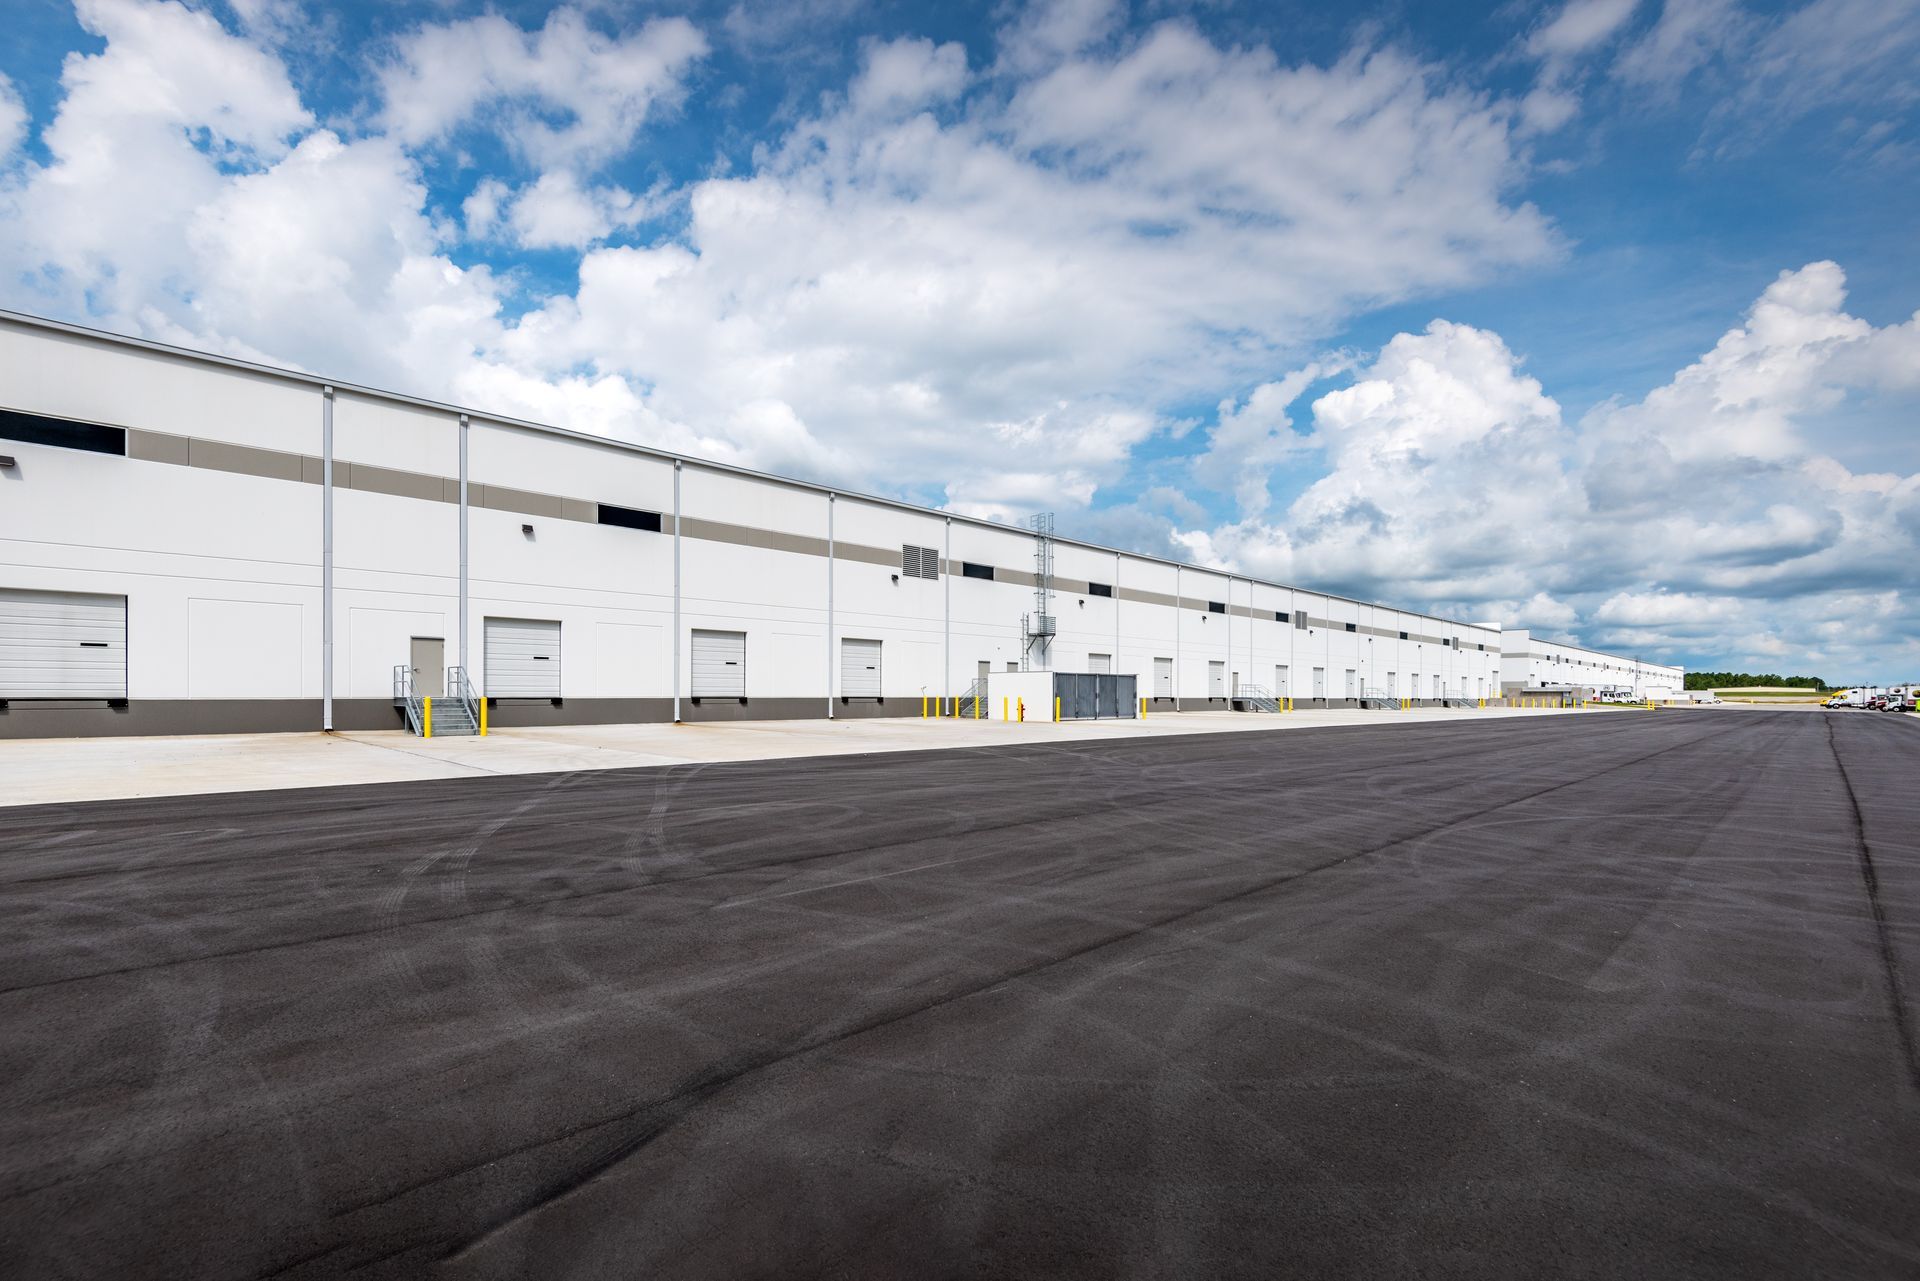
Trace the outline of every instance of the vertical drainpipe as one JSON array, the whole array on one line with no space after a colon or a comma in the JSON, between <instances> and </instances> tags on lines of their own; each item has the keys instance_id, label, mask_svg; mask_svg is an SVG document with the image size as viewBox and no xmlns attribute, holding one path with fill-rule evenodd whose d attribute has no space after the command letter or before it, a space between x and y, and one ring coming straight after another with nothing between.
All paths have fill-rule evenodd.
<instances>
[{"instance_id":1,"label":"vertical drainpipe","mask_svg":"<svg viewBox=\"0 0 1920 1281\"><path fill-rule=\"evenodd\" d=\"M834 700L834 567L835 543L835 515L836 495L830 491L827 496L827 572L826 685L826 707L828 720L835 719Z\"/></svg>"},{"instance_id":2,"label":"vertical drainpipe","mask_svg":"<svg viewBox=\"0 0 1920 1281\"><path fill-rule=\"evenodd\" d=\"M943 675L941 685L943 698L950 695L951 654L951 534L952 520L949 515L945 521L945 544L944 555L947 561L947 572L943 574Z\"/></svg>"},{"instance_id":3,"label":"vertical drainpipe","mask_svg":"<svg viewBox=\"0 0 1920 1281\"><path fill-rule=\"evenodd\" d=\"M1226 678L1223 688L1230 708L1234 693L1233 682L1232 653L1233 579L1229 574L1226 586L1225 616L1226 636Z\"/></svg>"},{"instance_id":4,"label":"vertical drainpipe","mask_svg":"<svg viewBox=\"0 0 1920 1281\"><path fill-rule=\"evenodd\" d=\"M1174 706L1174 712L1179 710L1178 684L1183 657L1181 646L1182 616L1181 566L1176 563L1175 664L1172 675L1170 693Z\"/></svg>"},{"instance_id":5,"label":"vertical drainpipe","mask_svg":"<svg viewBox=\"0 0 1920 1281\"><path fill-rule=\"evenodd\" d=\"M681 567L682 515L681 492L682 462L676 458L674 465L674 485L673 489L674 513L673 576L673 692L672 701L673 723L681 723L680 689L681 663Z\"/></svg>"},{"instance_id":6,"label":"vertical drainpipe","mask_svg":"<svg viewBox=\"0 0 1920 1281\"><path fill-rule=\"evenodd\" d=\"M464 679L471 681L471 671L469 663L469 486L468 452L470 424L468 415L462 413L459 418L459 611L458 644L459 661Z\"/></svg>"},{"instance_id":7,"label":"vertical drainpipe","mask_svg":"<svg viewBox=\"0 0 1920 1281\"><path fill-rule=\"evenodd\" d=\"M322 388L323 402L322 480L323 490L322 603L322 674L323 730L330 733L334 728L333 705L334 672L333 563L334 534L333 479L334 447L334 390L330 385Z\"/></svg>"},{"instance_id":8,"label":"vertical drainpipe","mask_svg":"<svg viewBox=\"0 0 1920 1281\"><path fill-rule=\"evenodd\" d=\"M1121 554L1116 550L1113 587L1114 611L1114 645L1110 671L1117 675L1121 670L1121 625L1120 621L1121 563Z\"/></svg>"}]
</instances>

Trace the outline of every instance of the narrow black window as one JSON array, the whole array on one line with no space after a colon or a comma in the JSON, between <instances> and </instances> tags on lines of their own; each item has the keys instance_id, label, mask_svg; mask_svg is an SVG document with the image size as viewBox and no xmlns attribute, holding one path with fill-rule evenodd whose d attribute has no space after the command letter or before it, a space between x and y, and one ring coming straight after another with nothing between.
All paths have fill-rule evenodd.
<instances>
[{"instance_id":1,"label":"narrow black window","mask_svg":"<svg viewBox=\"0 0 1920 1281\"><path fill-rule=\"evenodd\" d=\"M1275 611L1275 621L1282 623L1286 623L1290 621L1290 617L1288 613L1283 611Z\"/></svg>"},{"instance_id":2,"label":"narrow black window","mask_svg":"<svg viewBox=\"0 0 1920 1281\"><path fill-rule=\"evenodd\" d=\"M126 431L120 428L47 417L12 410L0 410L0 437L21 442L121 456L126 455Z\"/></svg>"},{"instance_id":3,"label":"narrow black window","mask_svg":"<svg viewBox=\"0 0 1920 1281\"><path fill-rule=\"evenodd\" d=\"M1404 631L1400 631L1398 634L1398 638L1403 641L1409 638L1408 632Z\"/></svg>"},{"instance_id":4,"label":"narrow black window","mask_svg":"<svg viewBox=\"0 0 1920 1281\"><path fill-rule=\"evenodd\" d=\"M995 577L993 566L962 561L963 577L992 581Z\"/></svg>"},{"instance_id":5,"label":"narrow black window","mask_svg":"<svg viewBox=\"0 0 1920 1281\"><path fill-rule=\"evenodd\" d=\"M1353 632L1357 632L1357 623L1350 622L1345 624L1345 631L1352 633Z\"/></svg>"},{"instance_id":6,"label":"narrow black window","mask_svg":"<svg viewBox=\"0 0 1920 1281\"><path fill-rule=\"evenodd\" d=\"M1211 601L1207 603L1209 613L1221 614L1225 614L1225 606L1223 602Z\"/></svg>"},{"instance_id":7,"label":"narrow black window","mask_svg":"<svg viewBox=\"0 0 1920 1281\"><path fill-rule=\"evenodd\" d=\"M658 513L602 503L598 505L598 524L609 525L654 532L662 532L662 516Z\"/></svg>"},{"instance_id":8,"label":"narrow black window","mask_svg":"<svg viewBox=\"0 0 1920 1281\"><path fill-rule=\"evenodd\" d=\"M1113 589L1111 585L1102 583L1088 582L1088 591L1090 595L1101 597L1112 597Z\"/></svg>"}]
</instances>

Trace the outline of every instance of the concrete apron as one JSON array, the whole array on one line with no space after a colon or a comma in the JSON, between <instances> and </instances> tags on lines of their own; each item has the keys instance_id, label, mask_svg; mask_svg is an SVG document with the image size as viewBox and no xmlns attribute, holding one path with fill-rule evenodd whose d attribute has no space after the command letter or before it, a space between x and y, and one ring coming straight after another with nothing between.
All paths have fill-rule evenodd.
<instances>
[{"instance_id":1,"label":"concrete apron","mask_svg":"<svg viewBox=\"0 0 1920 1281\"><path fill-rule=\"evenodd\" d=\"M1377 724L1473 723L1520 717L1618 714L1618 709L1416 708L1406 711L1319 710L1277 714L1194 711L1149 714L1145 719L1064 722L906 717L548 726L495 729L486 737L421 738L394 730L152 737L74 738L0 741L0 775L8 778L0 806L388 782L436 778L592 770L1165 735L1270 731Z\"/></svg>"}]
</instances>

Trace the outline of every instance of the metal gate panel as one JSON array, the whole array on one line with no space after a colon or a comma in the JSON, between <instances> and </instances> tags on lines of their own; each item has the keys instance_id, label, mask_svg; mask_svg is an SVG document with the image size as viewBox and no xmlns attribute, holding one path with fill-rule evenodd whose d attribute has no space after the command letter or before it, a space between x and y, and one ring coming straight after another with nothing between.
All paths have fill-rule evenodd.
<instances>
[{"instance_id":1,"label":"metal gate panel","mask_svg":"<svg viewBox=\"0 0 1920 1281\"><path fill-rule=\"evenodd\" d=\"M492 698L528 698L553 699L561 697L561 625L558 621L489 617L484 620L484 694ZM442 674L435 672L432 680L437 684Z\"/></svg>"},{"instance_id":2,"label":"metal gate panel","mask_svg":"<svg viewBox=\"0 0 1920 1281\"><path fill-rule=\"evenodd\" d=\"M1107 673L1054 673L1054 693L1060 704L1060 715L1063 720L1137 718L1138 712L1136 676Z\"/></svg>"},{"instance_id":3,"label":"metal gate panel","mask_svg":"<svg viewBox=\"0 0 1920 1281\"><path fill-rule=\"evenodd\" d=\"M746 698L745 667L745 633L695 629L692 633L692 668L691 697Z\"/></svg>"},{"instance_id":4,"label":"metal gate panel","mask_svg":"<svg viewBox=\"0 0 1920 1281\"><path fill-rule=\"evenodd\" d=\"M881 640L843 638L841 649L840 696L850 698L878 698L882 696Z\"/></svg>"},{"instance_id":5,"label":"metal gate panel","mask_svg":"<svg viewBox=\"0 0 1920 1281\"><path fill-rule=\"evenodd\" d=\"M127 697L127 604L124 596L12 589L0 589L0 699L123 699Z\"/></svg>"}]
</instances>

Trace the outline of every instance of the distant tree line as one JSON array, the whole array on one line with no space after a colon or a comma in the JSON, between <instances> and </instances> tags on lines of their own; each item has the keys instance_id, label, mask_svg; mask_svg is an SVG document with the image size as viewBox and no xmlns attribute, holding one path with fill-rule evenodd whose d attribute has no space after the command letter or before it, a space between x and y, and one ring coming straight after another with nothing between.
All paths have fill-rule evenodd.
<instances>
[{"instance_id":1,"label":"distant tree line","mask_svg":"<svg viewBox=\"0 0 1920 1281\"><path fill-rule=\"evenodd\" d=\"M1707 690L1723 688L1763 687L1768 686L1806 688L1816 690L1830 688L1822 678L1811 676L1782 676L1775 674L1758 674L1727 672L1698 672L1690 671L1685 674L1685 690Z\"/></svg>"}]
</instances>

